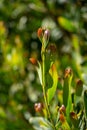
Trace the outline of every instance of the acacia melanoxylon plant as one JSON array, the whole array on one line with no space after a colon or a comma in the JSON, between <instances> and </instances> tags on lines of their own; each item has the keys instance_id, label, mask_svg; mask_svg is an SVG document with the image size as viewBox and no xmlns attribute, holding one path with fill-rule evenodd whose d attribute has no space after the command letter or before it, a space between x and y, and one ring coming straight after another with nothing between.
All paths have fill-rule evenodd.
<instances>
[{"instance_id":1,"label":"acacia melanoxylon plant","mask_svg":"<svg viewBox=\"0 0 87 130\"><path fill-rule=\"evenodd\" d=\"M73 73L71 68L69 67L65 70L63 80L62 78L62 83L60 79L61 79L58 75L57 65L56 62L55 58L56 52L55 54L56 48L57 47L53 44L49 44L50 31L48 29L40 28L39 28L37 32L37 35L40 40L42 45L41 50L41 58L42 58L41 62L34 58L30 58L30 62L35 66L38 73L41 85L42 86L43 96L44 101L43 102L35 103L34 107L36 112L41 114L36 117L31 117L29 121L31 122L36 130L86 130L87 126L87 90L84 90L83 87L83 83L79 78L76 82L75 86L73 87L72 88L73 77L74 73Z\"/></svg>"}]
</instances>

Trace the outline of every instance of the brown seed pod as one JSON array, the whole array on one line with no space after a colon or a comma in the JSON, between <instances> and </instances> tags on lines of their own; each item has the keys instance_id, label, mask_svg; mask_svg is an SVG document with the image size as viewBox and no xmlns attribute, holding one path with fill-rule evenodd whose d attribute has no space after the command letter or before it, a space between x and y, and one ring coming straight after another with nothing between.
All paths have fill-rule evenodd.
<instances>
[{"instance_id":1,"label":"brown seed pod","mask_svg":"<svg viewBox=\"0 0 87 130\"><path fill-rule=\"evenodd\" d=\"M55 44L50 44L47 49L49 53L55 53L57 50L57 48Z\"/></svg>"},{"instance_id":2,"label":"brown seed pod","mask_svg":"<svg viewBox=\"0 0 87 130\"><path fill-rule=\"evenodd\" d=\"M76 120L78 120L78 117L76 113L74 112L70 112L70 118Z\"/></svg>"}]
</instances>

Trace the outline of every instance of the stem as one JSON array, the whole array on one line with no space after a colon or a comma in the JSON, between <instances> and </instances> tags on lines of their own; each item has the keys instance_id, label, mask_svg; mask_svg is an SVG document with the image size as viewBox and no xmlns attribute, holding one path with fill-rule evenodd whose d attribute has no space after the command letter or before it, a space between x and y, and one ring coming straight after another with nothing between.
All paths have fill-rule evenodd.
<instances>
[{"instance_id":1,"label":"stem","mask_svg":"<svg viewBox=\"0 0 87 130\"><path fill-rule=\"evenodd\" d=\"M46 53L45 49L42 45L42 86L44 98L45 104L47 115L47 119L49 119L53 125L54 129L55 130L56 130L54 123L51 117L51 113L50 112L48 103L47 99L46 90L46 64L45 66Z\"/></svg>"},{"instance_id":2,"label":"stem","mask_svg":"<svg viewBox=\"0 0 87 130\"><path fill-rule=\"evenodd\" d=\"M45 48L42 48L42 85L44 98L46 108L47 114L47 119L48 117L49 113L48 115L49 112L47 100L46 91L46 84L45 71Z\"/></svg>"}]
</instances>

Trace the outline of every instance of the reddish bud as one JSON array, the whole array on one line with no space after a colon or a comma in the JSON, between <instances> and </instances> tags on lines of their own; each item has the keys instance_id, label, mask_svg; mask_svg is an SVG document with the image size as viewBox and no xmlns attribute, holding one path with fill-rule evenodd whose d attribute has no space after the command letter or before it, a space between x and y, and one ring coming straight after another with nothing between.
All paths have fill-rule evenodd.
<instances>
[{"instance_id":1,"label":"reddish bud","mask_svg":"<svg viewBox=\"0 0 87 130\"><path fill-rule=\"evenodd\" d=\"M30 58L29 60L33 65L37 65L37 60L34 58Z\"/></svg>"},{"instance_id":2,"label":"reddish bud","mask_svg":"<svg viewBox=\"0 0 87 130\"><path fill-rule=\"evenodd\" d=\"M42 40L44 32L44 29L40 28L39 28L37 32L37 35L40 40Z\"/></svg>"},{"instance_id":3,"label":"reddish bud","mask_svg":"<svg viewBox=\"0 0 87 130\"><path fill-rule=\"evenodd\" d=\"M66 78L70 75L72 75L72 69L70 68L66 68L65 71L65 76L64 77Z\"/></svg>"},{"instance_id":4,"label":"reddish bud","mask_svg":"<svg viewBox=\"0 0 87 130\"><path fill-rule=\"evenodd\" d=\"M44 33L44 38L46 42L48 42L50 34L49 30L45 30Z\"/></svg>"},{"instance_id":5,"label":"reddish bud","mask_svg":"<svg viewBox=\"0 0 87 130\"><path fill-rule=\"evenodd\" d=\"M35 103L34 108L36 112L41 112L41 111L43 107L42 103Z\"/></svg>"},{"instance_id":6,"label":"reddish bud","mask_svg":"<svg viewBox=\"0 0 87 130\"><path fill-rule=\"evenodd\" d=\"M37 32L38 37L43 44L43 46L45 49L47 45L49 40L50 33L48 29L39 28Z\"/></svg>"},{"instance_id":7,"label":"reddish bud","mask_svg":"<svg viewBox=\"0 0 87 130\"><path fill-rule=\"evenodd\" d=\"M65 122L65 118L63 114L60 114L59 118L62 123Z\"/></svg>"},{"instance_id":8,"label":"reddish bud","mask_svg":"<svg viewBox=\"0 0 87 130\"><path fill-rule=\"evenodd\" d=\"M62 105L59 110L61 114L62 113L65 113L66 110L64 105Z\"/></svg>"}]
</instances>

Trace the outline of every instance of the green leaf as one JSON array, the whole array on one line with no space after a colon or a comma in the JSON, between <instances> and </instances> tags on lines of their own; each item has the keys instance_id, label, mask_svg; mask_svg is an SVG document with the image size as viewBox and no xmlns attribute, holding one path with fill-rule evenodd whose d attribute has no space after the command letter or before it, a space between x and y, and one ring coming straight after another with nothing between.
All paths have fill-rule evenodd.
<instances>
[{"instance_id":1,"label":"green leaf","mask_svg":"<svg viewBox=\"0 0 87 130\"><path fill-rule=\"evenodd\" d=\"M55 64L53 64L50 69L49 72L53 80L53 84L51 88L49 88L47 92L47 95L48 105L54 96L56 91L58 81L58 77L57 70ZM50 81L49 80L49 82L50 82Z\"/></svg>"},{"instance_id":2,"label":"green leaf","mask_svg":"<svg viewBox=\"0 0 87 130\"><path fill-rule=\"evenodd\" d=\"M76 96L82 97L81 96L83 88L83 82L80 80L78 80L76 86Z\"/></svg>"},{"instance_id":3,"label":"green leaf","mask_svg":"<svg viewBox=\"0 0 87 130\"><path fill-rule=\"evenodd\" d=\"M65 18L61 16L59 17L58 18L58 23L59 23L61 27L70 32L76 32L76 28L72 22L66 18Z\"/></svg>"},{"instance_id":4,"label":"green leaf","mask_svg":"<svg viewBox=\"0 0 87 130\"><path fill-rule=\"evenodd\" d=\"M69 93L69 83L67 78L65 79L64 80L63 93L63 103L65 107L66 107L68 103Z\"/></svg>"},{"instance_id":5,"label":"green leaf","mask_svg":"<svg viewBox=\"0 0 87 130\"><path fill-rule=\"evenodd\" d=\"M71 90L71 85L72 77L73 75L71 71L70 73L70 68L68 68L66 72L67 72L66 75L65 79L64 80L63 93L63 104L65 105L66 109L66 115L69 122L69 115L71 110L72 112L72 103ZM69 73L68 74L68 72L69 72Z\"/></svg>"},{"instance_id":6,"label":"green leaf","mask_svg":"<svg viewBox=\"0 0 87 130\"><path fill-rule=\"evenodd\" d=\"M85 110L86 118L87 116L87 90L85 90L84 95L84 100Z\"/></svg>"},{"instance_id":7,"label":"green leaf","mask_svg":"<svg viewBox=\"0 0 87 130\"><path fill-rule=\"evenodd\" d=\"M51 76L48 72L46 75L46 83L47 85L46 90L50 88L51 88L51 87L53 83L53 81ZM50 81L50 82L49 83L49 81Z\"/></svg>"},{"instance_id":8,"label":"green leaf","mask_svg":"<svg viewBox=\"0 0 87 130\"><path fill-rule=\"evenodd\" d=\"M38 60L38 66L36 66L36 69L38 73L39 79L42 86L42 71L40 62Z\"/></svg>"},{"instance_id":9,"label":"green leaf","mask_svg":"<svg viewBox=\"0 0 87 130\"><path fill-rule=\"evenodd\" d=\"M72 109L72 103L71 90L71 84L72 76L70 76L69 81L69 96L67 105L66 110L67 113L69 114Z\"/></svg>"},{"instance_id":10,"label":"green leaf","mask_svg":"<svg viewBox=\"0 0 87 130\"><path fill-rule=\"evenodd\" d=\"M62 126L60 126L64 129L62 130L71 130L71 129L69 125L66 120L62 123Z\"/></svg>"}]
</instances>

